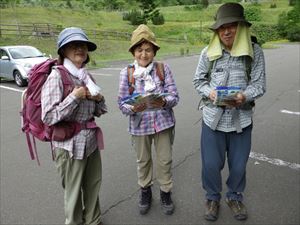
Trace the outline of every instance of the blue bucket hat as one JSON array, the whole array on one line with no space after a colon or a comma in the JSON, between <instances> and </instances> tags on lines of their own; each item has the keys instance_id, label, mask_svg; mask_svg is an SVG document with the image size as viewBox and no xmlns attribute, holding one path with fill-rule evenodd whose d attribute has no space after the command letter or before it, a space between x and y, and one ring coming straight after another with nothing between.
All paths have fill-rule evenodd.
<instances>
[{"instance_id":1,"label":"blue bucket hat","mask_svg":"<svg viewBox=\"0 0 300 225\"><path fill-rule=\"evenodd\" d=\"M88 40L88 38L84 31L80 28L74 27L68 27L61 31L58 37L57 41L58 55L62 47L71 42L75 41L79 41L84 42L86 43L88 47L88 51L93 51L97 49L97 45L94 43Z\"/></svg>"}]
</instances>

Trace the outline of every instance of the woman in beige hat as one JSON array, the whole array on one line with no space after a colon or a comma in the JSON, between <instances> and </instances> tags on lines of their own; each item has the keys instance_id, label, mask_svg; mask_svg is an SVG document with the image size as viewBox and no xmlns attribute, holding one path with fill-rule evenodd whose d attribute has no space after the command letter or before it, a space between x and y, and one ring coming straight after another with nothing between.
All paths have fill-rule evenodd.
<instances>
[{"instance_id":1,"label":"woman in beige hat","mask_svg":"<svg viewBox=\"0 0 300 225\"><path fill-rule=\"evenodd\" d=\"M174 212L174 205L171 196L171 191L173 184L171 171L172 163L172 146L174 137L175 119L172 108L177 105L179 98L173 75L168 65L153 61L156 53L161 48L156 42L154 33L145 25L141 25L132 33L131 44L129 50L132 54L135 62L122 70L120 74L120 81L118 99L119 107L123 114L129 117L129 132L132 136L132 144L137 156L137 163L138 183L141 188L139 199L139 210L140 214L146 214L151 206L152 194L151 187L153 183L153 163L151 149L152 142L154 142L156 153L156 178L160 185L160 196L162 209L165 214L169 215ZM124 99L136 94L147 95L157 95L161 96L150 101L138 104L129 104Z\"/></svg>"}]
</instances>

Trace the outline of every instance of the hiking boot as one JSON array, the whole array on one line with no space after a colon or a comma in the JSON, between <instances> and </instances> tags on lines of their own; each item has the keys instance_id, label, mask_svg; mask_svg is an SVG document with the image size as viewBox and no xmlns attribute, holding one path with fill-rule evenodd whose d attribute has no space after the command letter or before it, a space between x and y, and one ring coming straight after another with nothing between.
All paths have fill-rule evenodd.
<instances>
[{"instance_id":1,"label":"hiking boot","mask_svg":"<svg viewBox=\"0 0 300 225\"><path fill-rule=\"evenodd\" d=\"M173 214L175 208L173 202L171 198L171 192L164 192L160 190L160 199L162 210L164 214L169 215Z\"/></svg>"},{"instance_id":2,"label":"hiking boot","mask_svg":"<svg viewBox=\"0 0 300 225\"><path fill-rule=\"evenodd\" d=\"M204 218L209 221L216 221L218 218L219 209L220 205L219 201L207 200L205 204L206 209L205 213Z\"/></svg>"},{"instance_id":3,"label":"hiking boot","mask_svg":"<svg viewBox=\"0 0 300 225\"><path fill-rule=\"evenodd\" d=\"M226 202L233 213L235 219L238 220L246 220L247 218L248 217L246 208L242 202L237 200L231 200L227 198L226 201Z\"/></svg>"},{"instance_id":4,"label":"hiking boot","mask_svg":"<svg viewBox=\"0 0 300 225\"><path fill-rule=\"evenodd\" d=\"M139 211L141 215L143 215L147 213L151 206L152 194L151 187L146 187L148 188L141 188L141 189L139 197L139 202L138 207L139 205Z\"/></svg>"}]
</instances>

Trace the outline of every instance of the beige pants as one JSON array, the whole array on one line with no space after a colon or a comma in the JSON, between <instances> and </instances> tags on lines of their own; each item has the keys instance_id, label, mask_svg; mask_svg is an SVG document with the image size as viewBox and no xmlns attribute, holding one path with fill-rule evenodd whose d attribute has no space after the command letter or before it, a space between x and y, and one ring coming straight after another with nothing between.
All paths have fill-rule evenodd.
<instances>
[{"instance_id":1,"label":"beige pants","mask_svg":"<svg viewBox=\"0 0 300 225\"><path fill-rule=\"evenodd\" d=\"M138 184L142 187L147 187L153 184L153 164L151 148L152 144L152 141L154 141L154 145L156 152L156 178L160 185L160 189L165 192L169 192L173 185L171 169L172 165L172 147L174 136L174 127L173 127L151 135L139 136L133 135L132 138L133 147L136 152L137 156L137 164Z\"/></svg>"},{"instance_id":2,"label":"beige pants","mask_svg":"<svg viewBox=\"0 0 300 225\"><path fill-rule=\"evenodd\" d=\"M64 197L65 215L66 219L65 224L74 225L84 224L97 225L101 222L101 214L98 194L100 190L102 175L102 167L100 153L97 149L89 157L82 160L71 159L68 152L62 149L58 149L56 152L56 166L62 180L62 185L64 189Z\"/></svg>"}]
</instances>

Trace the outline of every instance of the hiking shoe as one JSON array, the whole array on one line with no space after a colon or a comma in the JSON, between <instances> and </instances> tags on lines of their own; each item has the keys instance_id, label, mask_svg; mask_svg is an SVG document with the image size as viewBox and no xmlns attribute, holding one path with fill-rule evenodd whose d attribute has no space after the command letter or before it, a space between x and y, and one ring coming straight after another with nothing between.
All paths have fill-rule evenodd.
<instances>
[{"instance_id":1,"label":"hiking shoe","mask_svg":"<svg viewBox=\"0 0 300 225\"><path fill-rule=\"evenodd\" d=\"M226 201L226 202L233 213L235 219L238 220L246 220L247 218L248 217L246 208L242 202L237 200L231 200L227 198Z\"/></svg>"},{"instance_id":2,"label":"hiking shoe","mask_svg":"<svg viewBox=\"0 0 300 225\"><path fill-rule=\"evenodd\" d=\"M218 218L219 209L220 205L219 201L207 200L205 204L206 209L205 213L204 218L209 221L216 221Z\"/></svg>"},{"instance_id":3,"label":"hiking shoe","mask_svg":"<svg viewBox=\"0 0 300 225\"><path fill-rule=\"evenodd\" d=\"M175 208L173 202L171 198L171 192L164 192L160 190L160 199L162 210L164 214L169 215L173 214Z\"/></svg>"},{"instance_id":4,"label":"hiking shoe","mask_svg":"<svg viewBox=\"0 0 300 225\"><path fill-rule=\"evenodd\" d=\"M139 205L139 211L141 215L142 215L146 214L149 210L151 206L152 194L151 187L146 187L148 188L141 188L139 198L139 202L138 207Z\"/></svg>"}]
</instances>

